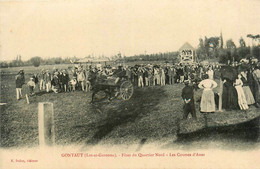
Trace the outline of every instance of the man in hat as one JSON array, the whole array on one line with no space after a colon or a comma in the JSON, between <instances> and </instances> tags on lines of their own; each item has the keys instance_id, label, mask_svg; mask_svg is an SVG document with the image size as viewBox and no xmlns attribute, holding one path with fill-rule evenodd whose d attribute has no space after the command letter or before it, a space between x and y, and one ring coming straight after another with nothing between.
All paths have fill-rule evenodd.
<instances>
[{"instance_id":1,"label":"man in hat","mask_svg":"<svg viewBox=\"0 0 260 169\"><path fill-rule=\"evenodd\" d=\"M50 92L51 88L51 83L52 77L49 71L50 70L46 70L45 74L44 75L44 80L46 84L46 92Z\"/></svg>"},{"instance_id":2,"label":"man in hat","mask_svg":"<svg viewBox=\"0 0 260 169\"><path fill-rule=\"evenodd\" d=\"M59 73L57 72L55 72L53 78L51 82L52 88L52 90L56 93L58 93L60 89L59 86L59 78L58 77Z\"/></svg>"},{"instance_id":3,"label":"man in hat","mask_svg":"<svg viewBox=\"0 0 260 169\"><path fill-rule=\"evenodd\" d=\"M45 90L45 86L46 86L45 82L44 78L45 80L44 75L45 77L45 71L43 68L39 75L39 87L40 91L43 90Z\"/></svg>"},{"instance_id":4,"label":"man in hat","mask_svg":"<svg viewBox=\"0 0 260 169\"><path fill-rule=\"evenodd\" d=\"M61 89L63 92L67 92L69 79L69 76L66 70L62 70L62 75L60 76L61 80Z\"/></svg>"},{"instance_id":5,"label":"man in hat","mask_svg":"<svg viewBox=\"0 0 260 169\"><path fill-rule=\"evenodd\" d=\"M15 75L16 88L17 100L20 100L21 95L22 97L22 91L21 93L22 86L25 82L24 73L23 69L20 69L20 70L16 76Z\"/></svg>"},{"instance_id":6,"label":"man in hat","mask_svg":"<svg viewBox=\"0 0 260 169\"><path fill-rule=\"evenodd\" d=\"M184 82L185 86L182 90L182 99L184 100L183 113L184 111L183 117L184 121L188 116L190 112L191 114L193 118L193 119L197 119L195 110L194 97L193 87L189 85L189 80L185 80Z\"/></svg>"}]
</instances>

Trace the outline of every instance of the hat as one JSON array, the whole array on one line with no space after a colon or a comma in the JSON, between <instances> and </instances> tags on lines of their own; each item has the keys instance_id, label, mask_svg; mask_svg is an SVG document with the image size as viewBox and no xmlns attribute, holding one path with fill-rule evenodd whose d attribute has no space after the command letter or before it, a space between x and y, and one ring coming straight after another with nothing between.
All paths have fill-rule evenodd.
<instances>
[{"instance_id":1,"label":"hat","mask_svg":"<svg viewBox=\"0 0 260 169\"><path fill-rule=\"evenodd\" d=\"M184 84L189 84L190 81L188 80L184 80Z\"/></svg>"}]
</instances>

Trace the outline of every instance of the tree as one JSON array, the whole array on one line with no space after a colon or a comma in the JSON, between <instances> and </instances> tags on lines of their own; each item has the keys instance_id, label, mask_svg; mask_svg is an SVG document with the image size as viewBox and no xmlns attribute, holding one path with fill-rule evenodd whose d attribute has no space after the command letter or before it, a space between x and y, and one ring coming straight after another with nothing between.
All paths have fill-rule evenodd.
<instances>
[{"instance_id":1,"label":"tree","mask_svg":"<svg viewBox=\"0 0 260 169\"><path fill-rule=\"evenodd\" d=\"M239 58L239 60L243 58L246 58L250 53L250 48L248 47L241 47L237 49L238 54Z\"/></svg>"},{"instance_id":2,"label":"tree","mask_svg":"<svg viewBox=\"0 0 260 169\"><path fill-rule=\"evenodd\" d=\"M246 46L245 40L241 37L239 40L239 44L240 46L237 50L237 55L238 55L237 59L239 62L242 58L246 58L247 55L250 54L250 49L251 48L247 47Z\"/></svg>"},{"instance_id":3,"label":"tree","mask_svg":"<svg viewBox=\"0 0 260 169\"><path fill-rule=\"evenodd\" d=\"M210 37L208 40L210 52L210 55L213 57L217 57L218 55L217 49L219 48L219 37Z\"/></svg>"},{"instance_id":4,"label":"tree","mask_svg":"<svg viewBox=\"0 0 260 169\"><path fill-rule=\"evenodd\" d=\"M236 61L239 59L235 56L237 56L236 47L236 46L232 39L228 39L230 40L227 40L226 45L228 54L228 56L229 54L233 61L237 60Z\"/></svg>"},{"instance_id":5,"label":"tree","mask_svg":"<svg viewBox=\"0 0 260 169\"><path fill-rule=\"evenodd\" d=\"M259 40L260 42L260 35L258 34L256 35L248 34L247 37L252 39L252 44L253 42L254 41Z\"/></svg>"},{"instance_id":6,"label":"tree","mask_svg":"<svg viewBox=\"0 0 260 169\"><path fill-rule=\"evenodd\" d=\"M38 67L40 64L42 60L41 57L37 56L32 58L31 57L30 62L34 65L32 66Z\"/></svg>"},{"instance_id":7,"label":"tree","mask_svg":"<svg viewBox=\"0 0 260 169\"><path fill-rule=\"evenodd\" d=\"M252 53L253 57L258 58L256 59L260 60L260 45L256 46L255 45L252 49Z\"/></svg>"},{"instance_id":8,"label":"tree","mask_svg":"<svg viewBox=\"0 0 260 169\"><path fill-rule=\"evenodd\" d=\"M245 41L242 37L239 39L239 43L241 48L246 47L246 45Z\"/></svg>"},{"instance_id":9,"label":"tree","mask_svg":"<svg viewBox=\"0 0 260 169\"><path fill-rule=\"evenodd\" d=\"M228 60L231 60L230 56L226 50L224 49L219 49L219 62L222 63L228 63Z\"/></svg>"},{"instance_id":10,"label":"tree","mask_svg":"<svg viewBox=\"0 0 260 169\"><path fill-rule=\"evenodd\" d=\"M199 46L196 52L197 56L199 60L205 60L206 56L206 50L204 46L204 43L202 38L200 38L199 41Z\"/></svg>"},{"instance_id":11,"label":"tree","mask_svg":"<svg viewBox=\"0 0 260 169\"><path fill-rule=\"evenodd\" d=\"M223 48L223 38L222 33L221 31L220 40L220 45L219 45L222 50Z\"/></svg>"},{"instance_id":12,"label":"tree","mask_svg":"<svg viewBox=\"0 0 260 169\"><path fill-rule=\"evenodd\" d=\"M235 49L236 47L236 46L232 39L228 39L230 40L227 40L226 45L227 49L232 50L230 49Z\"/></svg>"}]
</instances>

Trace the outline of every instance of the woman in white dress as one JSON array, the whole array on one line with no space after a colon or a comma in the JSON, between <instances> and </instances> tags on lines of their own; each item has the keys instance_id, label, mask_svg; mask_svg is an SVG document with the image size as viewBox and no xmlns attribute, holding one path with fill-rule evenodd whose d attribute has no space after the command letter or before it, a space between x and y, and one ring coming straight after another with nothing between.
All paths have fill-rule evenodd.
<instances>
[{"instance_id":1,"label":"woman in white dress","mask_svg":"<svg viewBox=\"0 0 260 169\"><path fill-rule=\"evenodd\" d=\"M249 108L247 102L246 97L244 93L244 91L242 87L243 85L243 83L241 79L241 75L239 73L237 80L236 78L235 85L234 83L238 96L238 103L241 110L247 110Z\"/></svg>"},{"instance_id":2,"label":"woman in white dress","mask_svg":"<svg viewBox=\"0 0 260 169\"><path fill-rule=\"evenodd\" d=\"M214 71L213 71L211 66L210 66L208 71L207 72L207 73L209 77L209 79L215 80L214 79Z\"/></svg>"},{"instance_id":3,"label":"woman in white dress","mask_svg":"<svg viewBox=\"0 0 260 169\"><path fill-rule=\"evenodd\" d=\"M214 113L216 109L215 108L215 104L214 93L212 89L217 87L217 83L213 80L208 78L210 77L206 74L205 76L205 80L203 80L199 83L198 87L202 89L203 89L203 91L200 105L200 109L201 113Z\"/></svg>"}]
</instances>

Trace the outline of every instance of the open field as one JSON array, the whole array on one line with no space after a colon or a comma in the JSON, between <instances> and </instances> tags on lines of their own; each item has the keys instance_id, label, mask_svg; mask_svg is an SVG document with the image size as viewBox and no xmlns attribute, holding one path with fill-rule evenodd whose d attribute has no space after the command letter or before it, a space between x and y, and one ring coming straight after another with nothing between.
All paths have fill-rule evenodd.
<instances>
[{"instance_id":1,"label":"open field","mask_svg":"<svg viewBox=\"0 0 260 169\"><path fill-rule=\"evenodd\" d=\"M182 108L181 91L184 85L180 84L140 88L136 88L133 97L128 101L116 99L109 103L106 99L102 99L94 104L89 104L91 98L91 93L79 91L68 93L39 93L35 96L31 97L31 104L27 105L25 99L18 101L16 99L14 75L18 72L19 68L1 69L1 103L8 103L1 107L1 147L33 147L38 145L38 102L50 102L54 103L55 121L56 144L61 145L70 145L74 144L86 146L99 145L118 145L147 144L157 142L159 147L164 148L174 148L178 149L195 148L208 148L241 149L252 149L259 145L259 133L260 129L259 122L259 117L250 121L236 125L213 126L199 130L190 134L177 135L179 121L182 117ZM207 115L209 119L217 119L220 123L226 120L226 124L237 118L245 118L245 121L252 114L259 111L253 105L248 112L239 111L219 112ZM31 67L24 68L27 82L29 78L28 74L37 73L43 68L50 69L54 66L41 66L37 68ZM199 112L199 104L197 101L196 108L198 121L205 119ZM189 118L186 123L193 124L196 128L196 122ZM201 90L196 92L195 99L198 100L201 94ZM55 68L66 68L71 65L60 65Z\"/></svg>"}]
</instances>

